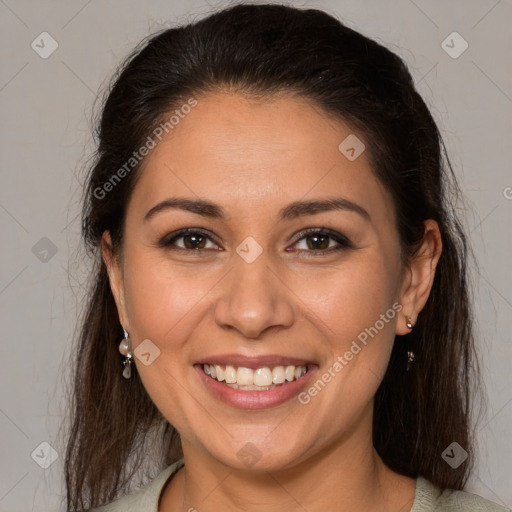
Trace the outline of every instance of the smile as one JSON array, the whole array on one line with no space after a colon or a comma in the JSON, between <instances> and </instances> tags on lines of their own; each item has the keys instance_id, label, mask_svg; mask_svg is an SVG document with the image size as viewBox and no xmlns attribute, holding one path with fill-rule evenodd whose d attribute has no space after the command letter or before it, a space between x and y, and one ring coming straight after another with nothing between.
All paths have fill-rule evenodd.
<instances>
[{"instance_id":1,"label":"smile","mask_svg":"<svg viewBox=\"0 0 512 512\"><path fill-rule=\"evenodd\" d=\"M205 374L209 376L213 379L235 389L251 391L267 391L281 385L286 382L291 382L298 379L303 376L308 372L308 366L304 365L294 366L296 365L280 365L272 368L268 367L261 367L254 370L243 366L238 367L231 365L203 364L202 368Z\"/></svg>"},{"instance_id":2,"label":"smile","mask_svg":"<svg viewBox=\"0 0 512 512\"><path fill-rule=\"evenodd\" d=\"M302 390L308 386L319 370L319 366L316 361L283 354L260 354L256 356L249 356L238 353L205 355L203 359L195 362L193 366L200 379L212 397L232 407L255 410L271 408L293 400Z\"/></svg>"}]
</instances>

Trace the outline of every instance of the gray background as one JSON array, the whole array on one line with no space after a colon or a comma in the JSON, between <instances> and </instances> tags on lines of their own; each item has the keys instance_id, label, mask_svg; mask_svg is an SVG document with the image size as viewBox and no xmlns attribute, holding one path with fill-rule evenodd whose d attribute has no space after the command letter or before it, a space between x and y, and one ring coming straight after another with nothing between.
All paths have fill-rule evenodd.
<instances>
[{"instance_id":1,"label":"gray background","mask_svg":"<svg viewBox=\"0 0 512 512\"><path fill-rule=\"evenodd\" d=\"M63 510L63 442L59 436L59 426L66 408L64 391L77 308L82 297L87 264L78 251L80 227L79 214L83 170L92 151L91 114L96 95L125 55L147 34L173 23L191 21L225 3L148 0L143 1L99 0L52 1L0 0L0 80L1 148L0 227L3 241L0 264L1 379L0 396L1 465L0 474L0 511ZM477 317L477 339L488 392L488 406L478 430L479 462L467 489L503 504L512 505L512 379L511 310L512 199L511 146L512 92L511 38L512 4L510 0L434 1L419 0L369 1L343 0L296 3L292 5L322 8L394 50L405 59L442 132L468 205L464 221L478 260L472 283ZM440 45L454 30L461 34L470 47L457 58L452 58ZM56 51L44 60L30 45L45 30L59 43ZM49 448L39 443L48 442L59 456L47 470L35 463L46 458ZM460 40L447 43L459 50Z\"/></svg>"}]
</instances>

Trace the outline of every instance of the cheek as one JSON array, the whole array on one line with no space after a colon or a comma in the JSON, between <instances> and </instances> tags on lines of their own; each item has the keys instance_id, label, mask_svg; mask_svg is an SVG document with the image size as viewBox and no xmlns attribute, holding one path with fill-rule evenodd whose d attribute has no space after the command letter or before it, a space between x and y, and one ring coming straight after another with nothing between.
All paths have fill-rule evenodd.
<instances>
[{"instance_id":1,"label":"cheek","mask_svg":"<svg viewBox=\"0 0 512 512\"><path fill-rule=\"evenodd\" d=\"M130 259L126 259L126 270L125 285L127 310L129 317L140 337L153 338L162 343L167 343L173 340L182 339L175 333L182 331L204 304L208 290L215 284L213 277L209 279L208 274L201 274L195 269L186 269L172 264L162 258L149 258L141 252L140 258L136 254Z\"/></svg>"},{"instance_id":2,"label":"cheek","mask_svg":"<svg viewBox=\"0 0 512 512\"><path fill-rule=\"evenodd\" d=\"M308 298L306 311L311 310L321 321L316 320L315 324L321 328L325 337L326 356L323 361L325 374L331 368L330 375L334 374L332 392L325 394L323 403L326 408L339 409L339 397L343 397L344 408L349 416L369 402L374 395L385 373L393 345L397 315L401 308L400 304L396 301L396 281L399 267L389 269L390 265L378 255L378 251L368 251L365 255L361 255L345 265L340 265L339 270L322 276L319 272L314 280L315 286ZM304 289L298 296L307 296Z\"/></svg>"},{"instance_id":3,"label":"cheek","mask_svg":"<svg viewBox=\"0 0 512 512\"><path fill-rule=\"evenodd\" d=\"M125 290L127 310L132 328L133 350L147 338L159 349L158 357L147 366L135 357L137 371L148 394L158 409L169 421L183 432L188 432L189 427L199 420L196 402L191 400L191 395L198 396L200 392L190 387L185 388L183 382L189 382L194 371L190 364L191 348L187 342L197 325L207 303L206 293L216 281L201 277L195 272L194 277L173 267L167 262L151 260L141 251L140 258L135 250L130 257L125 259Z\"/></svg>"},{"instance_id":4,"label":"cheek","mask_svg":"<svg viewBox=\"0 0 512 512\"><path fill-rule=\"evenodd\" d=\"M388 309L392 307L396 297L396 284L397 274L396 269L390 269L380 257L373 250L359 255L329 271L319 271L302 277L296 278L292 288L307 307L303 309L316 324L322 326L331 339L337 337L341 340L353 339L366 328L373 326ZM391 322L387 322L381 330L385 331L392 330Z\"/></svg>"}]
</instances>

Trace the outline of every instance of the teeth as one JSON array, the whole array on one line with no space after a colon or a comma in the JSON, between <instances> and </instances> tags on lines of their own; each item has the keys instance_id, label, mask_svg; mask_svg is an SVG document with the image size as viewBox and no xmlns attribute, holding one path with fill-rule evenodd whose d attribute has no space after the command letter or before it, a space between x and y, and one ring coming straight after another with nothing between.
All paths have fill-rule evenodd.
<instances>
[{"instance_id":1,"label":"teeth","mask_svg":"<svg viewBox=\"0 0 512 512\"><path fill-rule=\"evenodd\" d=\"M239 385L249 386L254 384L253 376L253 372L251 369L243 367L239 367L237 373L236 383Z\"/></svg>"},{"instance_id":2,"label":"teeth","mask_svg":"<svg viewBox=\"0 0 512 512\"><path fill-rule=\"evenodd\" d=\"M244 367L235 367L227 364L225 368L219 365L204 364L203 367L205 373L220 382L225 381L226 384L235 389L252 390L265 390L272 389L286 381L290 382L299 378L306 374L308 370L307 366L296 366L292 365L284 366L277 366L272 369L268 367L264 367L254 370Z\"/></svg>"},{"instance_id":3,"label":"teeth","mask_svg":"<svg viewBox=\"0 0 512 512\"><path fill-rule=\"evenodd\" d=\"M225 371L221 366L217 365L215 365L216 375L217 380L222 381L225 379Z\"/></svg>"},{"instance_id":4,"label":"teeth","mask_svg":"<svg viewBox=\"0 0 512 512\"><path fill-rule=\"evenodd\" d=\"M234 367L229 365L227 365L225 371L225 379L226 383L236 383L237 379L237 373Z\"/></svg>"},{"instance_id":5,"label":"teeth","mask_svg":"<svg viewBox=\"0 0 512 512\"><path fill-rule=\"evenodd\" d=\"M276 366L272 371L272 379L274 384L283 384L286 378L285 375L285 370L283 366Z\"/></svg>"},{"instance_id":6,"label":"teeth","mask_svg":"<svg viewBox=\"0 0 512 512\"><path fill-rule=\"evenodd\" d=\"M292 364L291 366L287 366L285 370L285 376L287 381L291 381L294 380L295 374L295 368Z\"/></svg>"},{"instance_id":7,"label":"teeth","mask_svg":"<svg viewBox=\"0 0 512 512\"><path fill-rule=\"evenodd\" d=\"M268 368L258 368L253 374L253 384L257 386L270 386L272 383L272 371Z\"/></svg>"},{"instance_id":8,"label":"teeth","mask_svg":"<svg viewBox=\"0 0 512 512\"><path fill-rule=\"evenodd\" d=\"M251 386L248 385L244 386L240 386L237 384L225 384L228 386L234 389L238 389L242 390L251 391L257 390L258 391L265 391L276 388L278 386L276 385L266 386L262 387L253 385Z\"/></svg>"}]
</instances>

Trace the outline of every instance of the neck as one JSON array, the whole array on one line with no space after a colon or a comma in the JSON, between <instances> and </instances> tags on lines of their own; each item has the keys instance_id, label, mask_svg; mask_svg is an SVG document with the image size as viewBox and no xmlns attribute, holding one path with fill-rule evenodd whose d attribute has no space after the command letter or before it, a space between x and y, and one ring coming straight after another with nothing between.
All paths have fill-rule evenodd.
<instances>
[{"instance_id":1,"label":"neck","mask_svg":"<svg viewBox=\"0 0 512 512\"><path fill-rule=\"evenodd\" d=\"M372 446L371 431L365 443L357 443L342 439L336 446L330 445L290 467L276 471L257 470L242 471L228 467L209 455L197 450L195 446L183 443L185 465L170 481L162 496L159 512L183 511L244 510L248 512L281 512L285 510L292 512L310 512L330 510L345 511L363 510L368 511L409 511L414 499L415 480L400 475L387 468Z\"/></svg>"}]
</instances>

